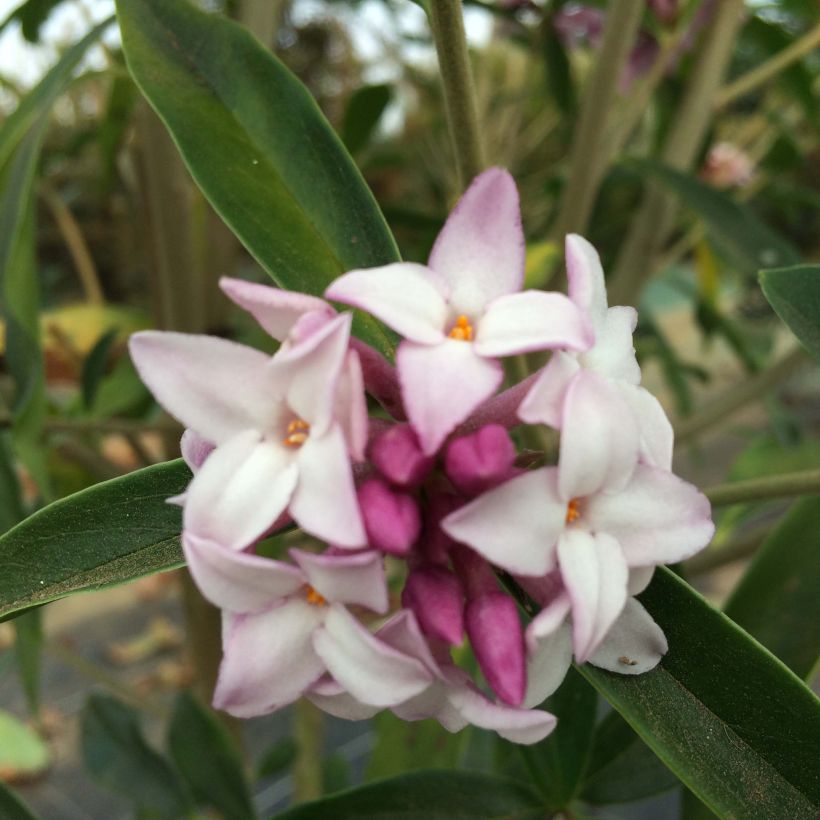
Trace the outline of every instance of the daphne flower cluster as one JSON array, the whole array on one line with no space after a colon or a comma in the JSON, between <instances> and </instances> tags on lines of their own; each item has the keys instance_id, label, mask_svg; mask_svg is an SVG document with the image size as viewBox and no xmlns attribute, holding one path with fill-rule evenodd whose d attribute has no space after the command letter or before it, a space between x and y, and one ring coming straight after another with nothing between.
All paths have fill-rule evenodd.
<instances>
[{"instance_id":1,"label":"daphne flower cluster","mask_svg":"<svg viewBox=\"0 0 820 820\"><path fill-rule=\"evenodd\" d=\"M230 279L222 280L222 290L282 344L273 357L223 339L161 332L138 333L131 340L132 360L159 402L187 427L181 449L195 476L183 496L183 548L193 577L204 595L222 610L224 655L213 703L239 718L268 713L305 696L330 714L358 720L388 708L407 721L433 717L451 732L473 723L520 743L535 743L551 732L556 718L537 706L559 686L573 658L628 675L652 669L667 649L663 633L634 596L648 584L655 566L689 557L707 544L714 530L706 497L671 473L672 431L660 405L642 386L631 338L638 317L631 307L608 307L601 264L592 246L579 236L567 237L568 295L523 290L524 248L517 191L508 173L493 168L476 179L442 228L427 266L405 263L347 273L327 288L326 299L369 312L402 336L394 368L373 349L351 337L351 315L318 298ZM561 431L557 463L531 468L532 458L518 453L514 436L522 423ZM553 351L543 371L501 392L503 357L535 351ZM270 535L295 524L324 550L294 549L274 559L257 547ZM502 576L527 592L542 609L525 628L517 602L499 581ZM382 406L369 421L366 392ZM468 674L470 651L481 674Z\"/></svg>"}]
</instances>

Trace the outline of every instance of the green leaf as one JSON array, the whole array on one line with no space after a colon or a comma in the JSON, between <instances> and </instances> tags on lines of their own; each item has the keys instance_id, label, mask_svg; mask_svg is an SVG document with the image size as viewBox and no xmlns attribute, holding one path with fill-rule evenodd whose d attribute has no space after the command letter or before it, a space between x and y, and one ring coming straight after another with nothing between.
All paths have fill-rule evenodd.
<instances>
[{"instance_id":1,"label":"green leaf","mask_svg":"<svg viewBox=\"0 0 820 820\"><path fill-rule=\"evenodd\" d=\"M191 692L182 692L177 698L169 728L168 745L173 760L189 787L198 805L214 808L227 820L249 820L256 816L242 769L241 760L225 727L216 719L215 715L201 704Z\"/></svg>"},{"instance_id":2,"label":"green leaf","mask_svg":"<svg viewBox=\"0 0 820 820\"><path fill-rule=\"evenodd\" d=\"M25 516L20 486L10 445L9 435L5 432L0 431L0 533L5 532L20 521Z\"/></svg>"},{"instance_id":3,"label":"green leaf","mask_svg":"<svg viewBox=\"0 0 820 820\"><path fill-rule=\"evenodd\" d=\"M699 216L705 223L711 240L716 250L740 272L753 276L762 268L778 267L798 264L801 260L799 252L783 237L759 219L748 207L733 200L729 195L714 188L693 176L670 168L650 159L628 159L625 166L657 181L676 195L681 202Z\"/></svg>"},{"instance_id":4,"label":"green leaf","mask_svg":"<svg viewBox=\"0 0 820 820\"><path fill-rule=\"evenodd\" d=\"M122 477L101 483L51 504L26 519L0 538L0 617L83 590L97 589L125 582L156 572L177 568L183 564L178 538L181 527L180 507L167 504L166 499L183 491L192 476L182 459L142 469Z\"/></svg>"},{"instance_id":5,"label":"green leaf","mask_svg":"<svg viewBox=\"0 0 820 820\"><path fill-rule=\"evenodd\" d=\"M263 755L257 768L257 778L261 779L278 775L291 767L296 759L299 750L296 741L291 737L286 737L271 746Z\"/></svg>"},{"instance_id":6,"label":"green leaf","mask_svg":"<svg viewBox=\"0 0 820 820\"><path fill-rule=\"evenodd\" d=\"M42 612L37 608L24 613L14 621L15 635L15 653L20 677L30 713L35 717L39 711L40 703L40 686L41 658L43 641Z\"/></svg>"},{"instance_id":7,"label":"green leaf","mask_svg":"<svg viewBox=\"0 0 820 820\"><path fill-rule=\"evenodd\" d=\"M40 30L54 8L62 2L62 0L26 0L16 7L0 25L0 31L4 30L12 21L19 21L24 38L31 43L38 42Z\"/></svg>"},{"instance_id":8,"label":"green leaf","mask_svg":"<svg viewBox=\"0 0 820 820\"><path fill-rule=\"evenodd\" d=\"M602 805L636 801L667 791L678 784L678 780L639 737L617 712L613 711L608 714L596 728L593 743L593 752L589 762L580 796L583 800L593 804Z\"/></svg>"},{"instance_id":9,"label":"green leaf","mask_svg":"<svg viewBox=\"0 0 820 820\"><path fill-rule=\"evenodd\" d=\"M548 699L544 707L558 717L557 728L546 738L536 745L519 747L540 791L545 797L549 807L556 810L566 808L578 793L590 750L596 716L597 696L595 691L576 670L570 669L566 678L555 694Z\"/></svg>"},{"instance_id":10,"label":"green leaf","mask_svg":"<svg viewBox=\"0 0 820 820\"><path fill-rule=\"evenodd\" d=\"M385 84L359 87L352 95L345 110L341 133L341 137L348 151L354 155L364 148L369 142L385 110L391 101L393 95L392 86Z\"/></svg>"},{"instance_id":11,"label":"green leaf","mask_svg":"<svg viewBox=\"0 0 820 820\"><path fill-rule=\"evenodd\" d=\"M332 279L349 270L399 261L398 251L378 206L349 155L305 87L244 28L218 15L203 13L184 0L119 0L117 6L127 64L141 90L166 124L196 182L216 210L275 281L284 287L320 295ZM387 355L392 353L392 339L373 318L358 316L356 333Z\"/></svg>"},{"instance_id":12,"label":"green leaf","mask_svg":"<svg viewBox=\"0 0 820 820\"><path fill-rule=\"evenodd\" d=\"M0 816L7 820L38 820L37 816L33 814L21 799L11 790L0 781Z\"/></svg>"},{"instance_id":13,"label":"green leaf","mask_svg":"<svg viewBox=\"0 0 820 820\"><path fill-rule=\"evenodd\" d=\"M92 693L81 716L81 743L85 768L102 785L125 796L136 805L138 814L160 820L178 820L189 815L193 808L190 798L177 774L166 760L149 746L144 739L136 712L125 704L109 696Z\"/></svg>"},{"instance_id":14,"label":"green leaf","mask_svg":"<svg viewBox=\"0 0 820 820\"><path fill-rule=\"evenodd\" d=\"M83 362L81 377L82 395L86 409L90 409L93 405L97 391L105 375L112 348L118 337L118 328L112 328L100 336L88 354Z\"/></svg>"},{"instance_id":15,"label":"green leaf","mask_svg":"<svg viewBox=\"0 0 820 820\"><path fill-rule=\"evenodd\" d=\"M586 666L581 671L629 723L665 764L704 802L720 816L757 820L775 817L816 817L820 799L816 760L820 759L820 708L814 694L776 658L667 569L659 568L650 587L639 597L666 634L671 649L656 669L639 676L623 676Z\"/></svg>"},{"instance_id":16,"label":"green leaf","mask_svg":"<svg viewBox=\"0 0 820 820\"><path fill-rule=\"evenodd\" d=\"M789 268L765 270L760 273L761 286L766 297L776 312L803 345L815 358L820 360L820 265L803 265Z\"/></svg>"},{"instance_id":17,"label":"green leaf","mask_svg":"<svg viewBox=\"0 0 820 820\"><path fill-rule=\"evenodd\" d=\"M44 741L34 731L7 712L0 710L0 771L4 772L6 778L31 778L40 774L48 767L50 760L49 750Z\"/></svg>"},{"instance_id":18,"label":"green leaf","mask_svg":"<svg viewBox=\"0 0 820 820\"><path fill-rule=\"evenodd\" d=\"M277 815L277 820L375 820L483 820L490 818L513 820L541 820L545 815L545 810L534 793L518 782L486 775L456 771L423 771L404 775L364 786L321 800L301 805Z\"/></svg>"},{"instance_id":19,"label":"green leaf","mask_svg":"<svg viewBox=\"0 0 820 820\"><path fill-rule=\"evenodd\" d=\"M774 653L801 678L808 678L820 655L820 526L820 496L798 500L763 544L727 603L725 613Z\"/></svg>"}]
</instances>

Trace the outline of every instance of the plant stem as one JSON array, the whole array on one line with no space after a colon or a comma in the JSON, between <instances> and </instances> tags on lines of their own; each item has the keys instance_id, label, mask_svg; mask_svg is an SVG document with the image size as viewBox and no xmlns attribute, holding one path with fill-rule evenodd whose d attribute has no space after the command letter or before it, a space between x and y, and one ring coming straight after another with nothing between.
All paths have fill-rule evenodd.
<instances>
[{"instance_id":1,"label":"plant stem","mask_svg":"<svg viewBox=\"0 0 820 820\"><path fill-rule=\"evenodd\" d=\"M561 209L556 223L554 235L561 240L566 233L584 231L591 213L600 181L605 170L605 163L599 155L606 145L605 134L620 78L637 33L645 3L641 0L615 0L610 5L601 49L581 103L578 123L574 131L568 182L563 194Z\"/></svg>"},{"instance_id":2,"label":"plant stem","mask_svg":"<svg viewBox=\"0 0 820 820\"><path fill-rule=\"evenodd\" d=\"M295 803L316 799L322 795L322 743L323 713L309 701L303 698L294 705L294 733L298 746L298 755L295 761L293 770Z\"/></svg>"},{"instance_id":3,"label":"plant stem","mask_svg":"<svg viewBox=\"0 0 820 820\"><path fill-rule=\"evenodd\" d=\"M438 57L442 80L448 123L462 189L466 188L471 180L484 169L485 163L479 127L474 85L470 64L460 0L429 0L429 19Z\"/></svg>"},{"instance_id":4,"label":"plant stem","mask_svg":"<svg viewBox=\"0 0 820 820\"><path fill-rule=\"evenodd\" d=\"M715 100L715 108L722 108L753 90L775 76L781 71L810 53L820 44L820 24L816 24L809 32L757 67L721 89Z\"/></svg>"},{"instance_id":5,"label":"plant stem","mask_svg":"<svg viewBox=\"0 0 820 820\"><path fill-rule=\"evenodd\" d=\"M704 491L713 506L723 506L752 501L787 497L820 493L820 469L814 469L717 485Z\"/></svg>"},{"instance_id":6,"label":"plant stem","mask_svg":"<svg viewBox=\"0 0 820 820\"><path fill-rule=\"evenodd\" d=\"M808 356L802 348L795 348L766 369L750 377L716 397L694 414L678 423L675 427L676 444L681 444L719 424L752 402L762 398L777 386L786 380L808 360Z\"/></svg>"}]
</instances>

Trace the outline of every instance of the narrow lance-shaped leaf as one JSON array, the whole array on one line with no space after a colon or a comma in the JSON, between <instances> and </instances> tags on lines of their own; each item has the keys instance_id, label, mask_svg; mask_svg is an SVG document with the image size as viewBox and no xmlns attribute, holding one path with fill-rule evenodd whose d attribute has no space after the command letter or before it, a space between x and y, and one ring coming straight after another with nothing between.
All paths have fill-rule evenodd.
<instances>
[{"instance_id":1,"label":"narrow lance-shaped leaf","mask_svg":"<svg viewBox=\"0 0 820 820\"><path fill-rule=\"evenodd\" d=\"M275 56L242 27L221 16L201 12L184 0L119 0L117 8L128 66L141 90L168 127L192 175L212 205L270 275L281 286L321 295L329 282L347 270L399 261L397 248L377 204L347 152L307 90ZM370 317L358 316L355 332L386 354L392 353L392 338Z\"/></svg>"},{"instance_id":2,"label":"narrow lance-shaped leaf","mask_svg":"<svg viewBox=\"0 0 820 820\"><path fill-rule=\"evenodd\" d=\"M37 816L32 813L19 797L0 781L0 815L7 820L38 820Z\"/></svg>"},{"instance_id":3,"label":"narrow lance-shaped leaf","mask_svg":"<svg viewBox=\"0 0 820 820\"><path fill-rule=\"evenodd\" d=\"M815 817L820 803L817 761L820 757L820 707L814 694L781 662L667 569L657 570L653 582L640 599L665 632L671 649L656 669L639 676L623 676L586 666L581 670L673 772L720 817L754 820L775 817Z\"/></svg>"},{"instance_id":4,"label":"narrow lance-shaped leaf","mask_svg":"<svg viewBox=\"0 0 820 820\"><path fill-rule=\"evenodd\" d=\"M816 359L820 360L820 265L804 265L788 268L765 270L760 273L761 286L766 297L776 312L803 345Z\"/></svg>"}]
</instances>

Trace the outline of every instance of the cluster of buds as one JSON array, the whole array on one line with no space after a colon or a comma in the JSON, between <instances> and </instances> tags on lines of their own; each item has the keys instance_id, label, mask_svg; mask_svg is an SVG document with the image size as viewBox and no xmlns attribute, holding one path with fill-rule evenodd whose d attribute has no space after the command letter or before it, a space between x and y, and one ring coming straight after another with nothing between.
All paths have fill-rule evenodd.
<instances>
[{"instance_id":1,"label":"cluster of buds","mask_svg":"<svg viewBox=\"0 0 820 820\"><path fill-rule=\"evenodd\" d=\"M707 499L671 472L672 430L659 402L643 388L631 338L638 314L630 307L608 307L601 264L593 247L578 235L566 239L569 295L522 290L525 251L516 186L507 172L493 168L478 177L450 215L426 265L403 263L347 273L329 286L325 298L366 311L403 336L394 365L351 335L351 316L322 299L231 279L222 280L223 291L281 344L274 357L220 338L146 331L131 338L131 354L141 376L161 404L187 427L181 449L195 476L183 496L172 499L183 506L183 547L192 576L205 596L223 610L223 657L214 704L238 717L260 716L305 696L332 715L361 720L387 708L408 721L434 717L451 732L473 723L520 743L538 742L552 730L556 718L538 707L560 684L573 658L628 675L655 667L667 647L663 633L634 596L648 584L655 565L685 559L706 545L714 532ZM546 368L503 391L501 358L536 351L553 351ZM518 452L515 438L528 429L546 432L559 430L558 459ZM272 558L259 544L294 523L307 536L302 548ZM526 628L517 602L506 590L515 584L541 607ZM379 405L369 420L366 393Z\"/></svg>"}]
</instances>

